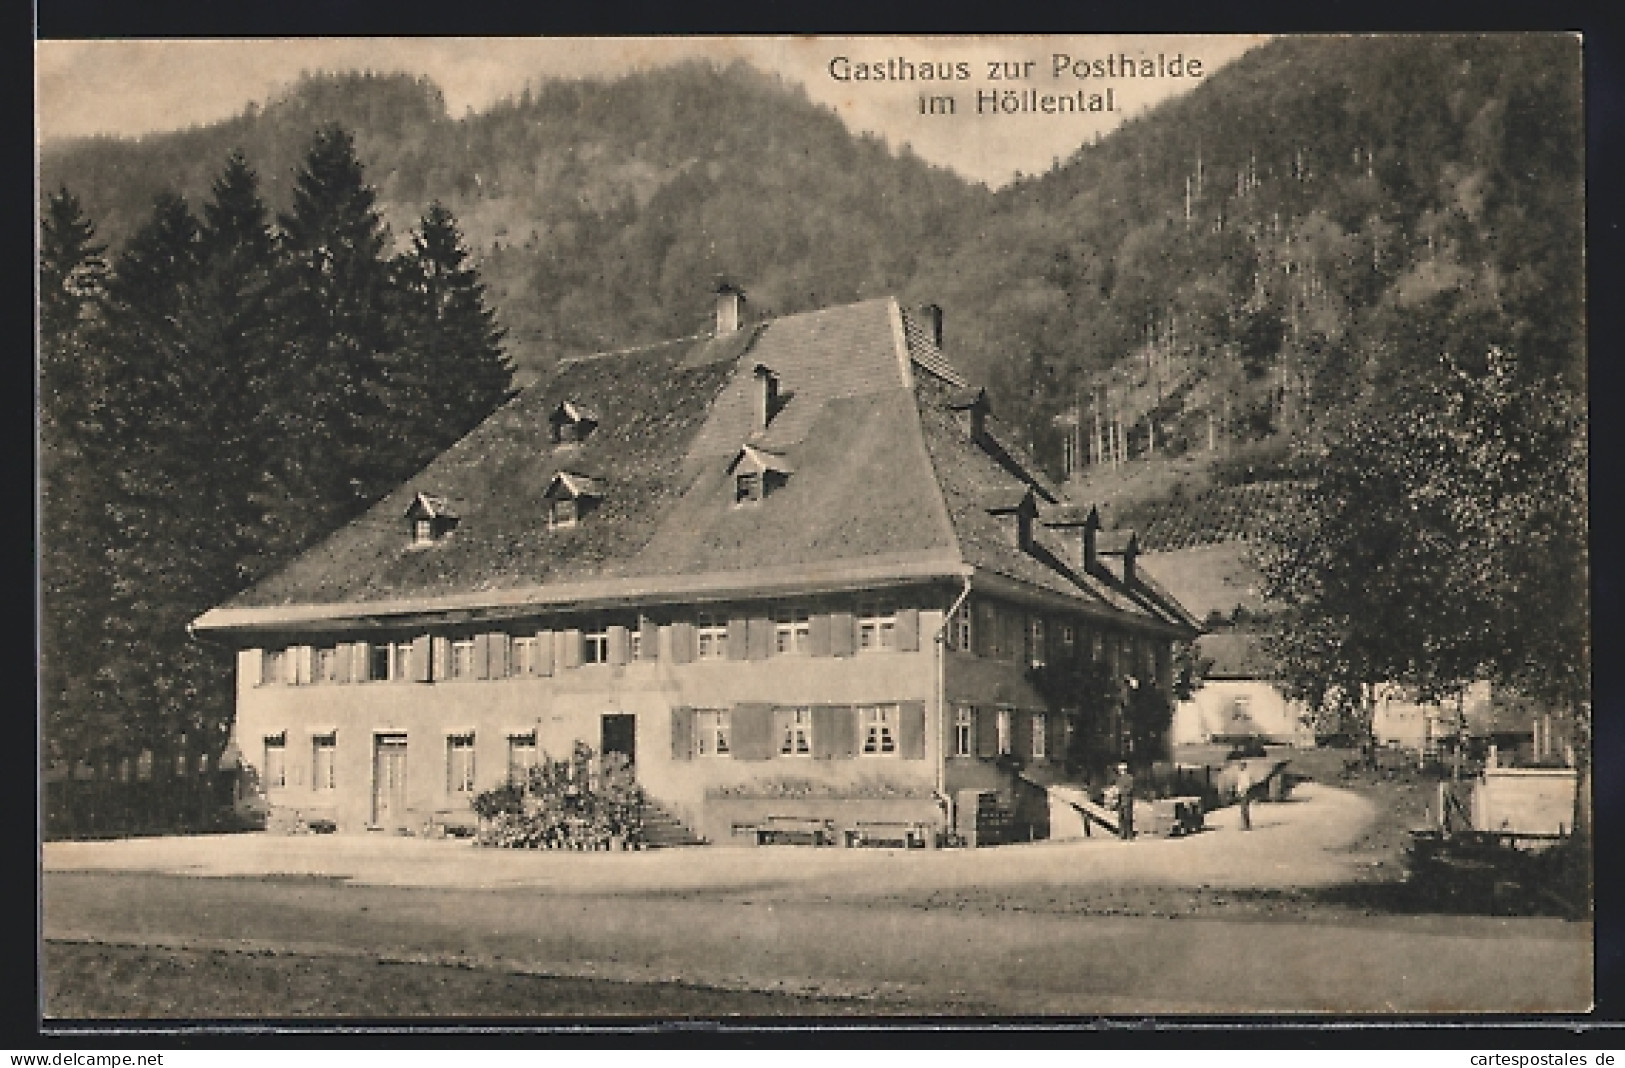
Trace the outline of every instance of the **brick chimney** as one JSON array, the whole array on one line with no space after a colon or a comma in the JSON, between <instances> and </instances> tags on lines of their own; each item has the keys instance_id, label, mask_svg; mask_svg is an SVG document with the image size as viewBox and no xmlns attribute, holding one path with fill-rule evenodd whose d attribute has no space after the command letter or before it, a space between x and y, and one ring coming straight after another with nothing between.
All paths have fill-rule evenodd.
<instances>
[{"instance_id":1,"label":"brick chimney","mask_svg":"<svg viewBox=\"0 0 1625 1068\"><path fill-rule=\"evenodd\" d=\"M756 385L755 394L755 428L759 430L766 428L780 407L779 378L766 364L757 363L753 370Z\"/></svg>"},{"instance_id":2,"label":"brick chimney","mask_svg":"<svg viewBox=\"0 0 1625 1068\"><path fill-rule=\"evenodd\" d=\"M741 324L741 315L745 297L743 291L728 283L724 283L716 290L716 325L715 332L718 337L738 332Z\"/></svg>"},{"instance_id":3,"label":"brick chimney","mask_svg":"<svg viewBox=\"0 0 1625 1068\"><path fill-rule=\"evenodd\" d=\"M943 315L942 308L935 304L924 304L919 309L920 320L933 344L940 350L942 346L943 334Z\"/></svg>"}]
</instances>

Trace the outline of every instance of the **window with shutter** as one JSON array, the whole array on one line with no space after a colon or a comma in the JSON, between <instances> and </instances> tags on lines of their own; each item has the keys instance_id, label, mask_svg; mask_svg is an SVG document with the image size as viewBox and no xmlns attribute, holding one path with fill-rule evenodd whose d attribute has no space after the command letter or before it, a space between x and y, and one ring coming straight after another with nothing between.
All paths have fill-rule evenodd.
<instances>
[{"instance_id":1,"label":"window with shutter","mask_svg":"<svg viewBox=\"0 0 1625 1068\"><path fill-rule=\"evenodd\" d=\"M896 647L900 652L917 652L920 647L920 615L918 610L913 608L898 609L896 616Z\"/></svg>"},{"instance_id":2,"label":"window with shutter","mask_svg":"<svg viewBox=\"0 0 1625 1068\"><path fill-rule=\"evenodd\" d=\"M907 701L899 704L899 724L898 735L900 756L906 760L920 760L925 758L926 736L926 710L925 703L921 701Z\"/></svg>"},{"instance_id":3,"label":"window with shutter","mask_svg":"<svg viewBox=\"0 0 1625 1068\"><path fill-rule=\"evenodd\" d=\"M727 657L728 628L728 620L714 613L700 613L696 618L694 629L697 658L702 660L721 659Z\"/></svg>"},{"instance_id":4,"label":"window with shutter","mask_svg":"<svg viewBox=\"0 0 1625 1068\"><path fill-rule=\"evenodd\" d=\"M537 653L538 639L534 636L519 636L512 639L510 650L510 674L514 677L529 677L539 674L537 670Z\"/></svg>"},{"instance_id":5,"label":"window with shutter","mask_svg":"<svg viewBox=\"0 0 1625 1068\"><path fill-rule=\"evenodd\" d=\"M731 755L730 734L730 711L723 709L697 709L694 713L694 752L697 757L726 757Z\"/></svg>"},{"instance_id":6,"label":"window with shutter","mask_svg":"<svg viewBox=\"0 0 1625 1068\"><path fill-rule=\"evenodd\" d=\"M811 625L808 609L800 606L784 606L776 609L774 617L774 652L779 655L803 655L809 653L811 648Z\"/></svg>"},{"instance_id":7,"label":"window with shutter","mask_svg":"<svg viewBox=\"0 0 1625 1068\"><path fill-rule=\"evenodd\" d=\"M870 601L860 604L858 611L857 630L857 645L860 652L893 651L897 646L897 615L895 606L887 602Z\"/></svg>"},{"instance_id":8,"label":"window with shutter","mask_svg":"<svg viewBox=\"0 0 1625 1068\"><path fill-rule=\"evenodd\" d=\"M974 714L970 707L961 705L954 708L954 757L968 757L974 754Z\"/></svg>"},{"instance_id":9,"label":"window with shutter","mask_svg":"<svg viewBox=\"0 0 1625 1068\"><path fill-rule=\"evenodd\" d=\"M448 678L459 680L467 680L475 677L476 663L476 641L472 638L454 640L450 642L450 654Z\"/></svg>"},{"instance_id":10,"label":"window with shutter","mask_svg":"<svg viewBox=\"0 0 1625 1068\"><path fill-rule=\"evenodd\" d=\"M879 705L875 706L859 706L858 711L862 743L860 752L865 756L895 756L898 751L898 709L896 705Z\"/></svg>"},{"instance_id":11,"label":"window with shutter","mask_svg":"<svg viewBox=\"0 0 1625 1068\"><path fill-rule=\"evenodd\" d=\"M607 649L606 662L619 665L628 663L630 647L628 629L623 625L612 625L607 628Z\"/></svg>"},{"instance_id":12,"label":"window with shutter","mask_svg":"<svg viewBox=\"0 0 1625 1068\"><path fill-rule=\"evenodd\" d=\"M854 615L849 612L835 612L830 615L831 654L838 657L847 657L854 654L855 637L854 630Z\"/></svg>"},{"instance_id":13,"label":"window with shutter","mask_svg":"<svg viewBox=\"0 0 1625 1068\"><path fill-rule=\"evenodd\" d=\"M811 709L803 707L780 710L780 732L778 753L782 756L793 757L812 756L812 718Z\"/></svg>"},{"instance_id":14,"label":"window with shutter","mask_svg":"<svg viewBox=\"0 0 1625 1068\"><path fill-rule=\"evenodd\" d=\"M747 620L742 617L734 617L727 620L726 656L731 660L743 660L748 658L748 627Z\"/></svg>"},{"instance_id":15,"label":"window with shutter","mask_svg":"<svg viewBox=\"0 0 1625 1068\"><path fill-rule=\"evenodd\" d=\"M609 637L607 627L585 631L582 638L582 662L586 664L604 664L609 662Z\"/></svg>"}]
</instances>

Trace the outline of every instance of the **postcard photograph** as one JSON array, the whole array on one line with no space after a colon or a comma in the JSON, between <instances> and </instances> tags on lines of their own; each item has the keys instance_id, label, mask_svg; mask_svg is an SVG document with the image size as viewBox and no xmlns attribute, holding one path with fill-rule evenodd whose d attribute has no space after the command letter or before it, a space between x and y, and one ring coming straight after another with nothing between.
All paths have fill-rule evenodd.
<instances>
[{"instance_id":1,"label":"postcard photograph","mask_svg":"<svg viewBox=\"0 0 1625 1068\"><path fill-rule=\"evenodd\" d=\"M1010 1020L1584 1015L1594 1003L1583 39L1567 33L1332 36L1013 36L47 40L35 41L41 1017L46 1028L268 1023Z\"/></svg>"}]
</instances>

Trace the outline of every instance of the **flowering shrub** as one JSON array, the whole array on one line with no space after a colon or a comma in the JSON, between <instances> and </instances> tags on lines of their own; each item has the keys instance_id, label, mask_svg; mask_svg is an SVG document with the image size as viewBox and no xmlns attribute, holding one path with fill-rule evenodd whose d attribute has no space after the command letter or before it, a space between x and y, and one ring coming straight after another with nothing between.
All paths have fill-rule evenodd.
<instances>
[{"instance_id":1,"label":"flowering shrub","mask_svg":"<svg viewBox=\"0 0 1625 1068\"><path fill-rule=\"evenodd\" d=\"M529 770L524 782L507 784L477 795L472 805L480 821L477 842L486 846L586 850L642 848L645 797L624 755L614 752L599 760L589 746L577 741L568 759L556 760L544 753L540 762Z\"/></svg>"}]
</instances>

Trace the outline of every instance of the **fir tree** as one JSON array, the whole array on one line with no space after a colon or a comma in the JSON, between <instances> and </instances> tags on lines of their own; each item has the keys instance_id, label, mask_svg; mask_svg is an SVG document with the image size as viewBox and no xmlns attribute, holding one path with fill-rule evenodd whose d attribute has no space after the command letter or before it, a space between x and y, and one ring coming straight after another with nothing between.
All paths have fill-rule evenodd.
<instances>
[{"instance_id":1,"label":"fir tree","mask_svg":"<svg viewBox=\"0 0 1625 1068\"><path fill-rule=\"evenodd\" d=\"M399 425L411 427L413 439L404 446L415 468L473 429L506 397L513 372L502 350L503 329L497 325L494 311L486 305L485 288L471 263L454 215L437 200L425 212L413 237L412 250L398 261L407 339L401 352L396 375Z\"/></svg>"},{"instance_id":2,"label":"fir tree","mask_svg":"<svg viewBox=\"0 0 1625 1068\"><path fill-rule=\"evenodd\" d=\"M301 549L390 488L403 471L389 447L389 363L400 333L390 314L393 281L385 251L390 241L348 133L338 127L319 130L295 183L292 211L279 217L280 239L271 306L282 335L264 409L263 431L276 447L268 465L269 487L265 520L272 550L280 554Z\"/></svg>"},{"instance_id":3,"label":"fir tree","mask_svg":"<svg viewBox=\"0 0 1625 1068\"><path fill-rule=\"evenodd\" d=\"M97 402L102 387L94 350L87 340L102 294L107 269L93 224L84 216L77 198L65 188L49 197L41 219L39 355L40 535L39 563L41 591L40 678L46 756L72 763L89 756L105 733L98 724L93 682L100 646L104 570L99 555L103 468L95 454Z\"/></svg>"}]
</instances>

